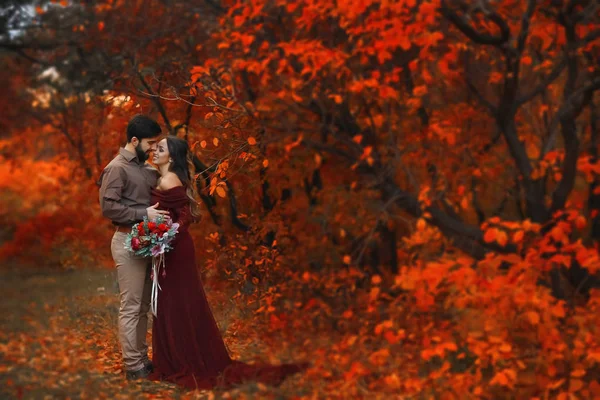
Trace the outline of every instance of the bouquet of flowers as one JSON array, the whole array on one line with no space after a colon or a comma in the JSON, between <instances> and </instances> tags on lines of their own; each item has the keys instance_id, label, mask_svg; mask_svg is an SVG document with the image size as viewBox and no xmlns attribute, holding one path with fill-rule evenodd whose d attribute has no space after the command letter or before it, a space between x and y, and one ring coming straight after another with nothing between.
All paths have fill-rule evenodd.
<instances>
[{"instance_id":1,"label":"bouquet of flowers","mask_svg":"<svg viewBox=\"0 0 600 400\"><path fill-rule=\"evenodd\" d=\"M126 250L136 256L147 257L152 257L152 266L151 277L152 281L151 304L151 308L153 315L157 316L157 306L158 290L161 290L158 280L158 275L162 267L162 276L166 276L166 269L164 259L164 254L173 248L171 244L178 231L179 223L173 223L169 220L165 220L161 215L155 220L150 222L146 216L143 221L134 225L131 232L127 234L124 246Z\"/></svg>"},{"instance_id":2,"label":"bouquet of flowers","mask_svg":"<svg viewBox=\"0 0 600 400\"><path fill-rule=\"evenodd\" d=\"M134 255L138 256L147 257L151 256L154 257L164 253L172 249L171 243L177 233L179 225L166 220L161 216L154 221L149 221L147 217L144 217L144 220L133 226L131 233L127 234L125 242L125 248Z\"/></svg>"}]
</instances>

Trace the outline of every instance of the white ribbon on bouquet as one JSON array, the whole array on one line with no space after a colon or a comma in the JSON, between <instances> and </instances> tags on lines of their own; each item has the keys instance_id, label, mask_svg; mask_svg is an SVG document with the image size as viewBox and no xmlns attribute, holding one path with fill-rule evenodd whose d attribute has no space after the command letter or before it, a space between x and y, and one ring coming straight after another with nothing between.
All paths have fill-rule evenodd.
<instances>
[{"instance_id":1,"label":"white ribbon on bouquet","mask_svg":"<svg viewBox=\"0 0 600 400\"><path fill-rule=\"evenodd\" d=\"M152 257L152 273L153 277L152 281L151 300L151 311L156 318L157 314L157 308L158 294L159 290L162 290L158 282L158 277L161 267L165 270L165 265L164 252L162 252Z\"/></svg>"}]
</instances>

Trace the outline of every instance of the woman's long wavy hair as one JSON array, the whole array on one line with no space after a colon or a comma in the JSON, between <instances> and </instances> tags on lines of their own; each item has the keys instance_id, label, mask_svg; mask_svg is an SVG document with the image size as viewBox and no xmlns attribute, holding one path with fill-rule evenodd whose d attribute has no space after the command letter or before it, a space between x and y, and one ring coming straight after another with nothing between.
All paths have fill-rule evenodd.
<instances>
[{"instance_id":1,"label":"woman's long wavy hair","mask_svg":"<svg viewBox=\"0 0 600 400\"><path fill-rule=\"evenodd\" d=\"M195 168L193 162L192 154L189 145L185 140L175 136L169 135L166 136L167 142L167 146L170 156L173 161L168 170L176 174L185 187L187 196L190 200L191 213L197 221L201 216L199 202L199 198L195 178Z\"/></svg>"}]
</instances>

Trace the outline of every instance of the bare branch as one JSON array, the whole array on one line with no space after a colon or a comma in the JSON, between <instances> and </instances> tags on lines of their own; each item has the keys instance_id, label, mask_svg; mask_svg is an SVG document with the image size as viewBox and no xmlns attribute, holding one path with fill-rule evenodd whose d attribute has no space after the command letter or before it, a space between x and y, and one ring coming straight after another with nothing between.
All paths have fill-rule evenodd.
<instances>
[{"instance_id":1,"label":"bare branch","mask_svg":"<svg viewBox=\"0 0 600 400\"><path fill-rule=\"evenodd\" d=\"M528 35L531 18L535 10L536 6L536 0L529 0L527 9L525 13L522 18L521 29L517 41L517 49L520 56L524 49L526 41Z\"/></svg>"},{"instance_id":2,"label":"bare branch","mask_svg":"<svg viewBox=\"0 0 600 400\"><path fill-rule=\"evenodd\" d=\"M562 72L567 65L566 58L562 58L560 62L556 64L550 74L534 89L530 92L524 95L517 99L517 103L519 106L524 104L528 102L545 91L550 84L559 77Z\"/></svg>"},{"instance_id":3,"label":"bare branch","mask_svg":"<svg viewBox=\"0 0 600 400\"><path fill-rule=\"evenodd\" d=\"M580 12L576 13L571 16L571 21L574 23L580 23L578 22L584 23L588 20L596 15L600 7L600 3L596 0L590 0L584 8ZM572 12L576 2L572 2L572 8L568 11Z\"/></svg>"},{"instance_id":4,"label":"bare branch","mask_svg":"<svg viewBox=\"0 0 600 400\"><path fill-rule=\"evenodd\" d=\"M583 43L584 45L599 38L600 38L600 29L588 33L583 39Z\"/></svg>"},{"instance_id":5,"label":"bare branch","mask_svg":"<svg viewBox=\"0 0 600 400\"><path fill-rule=\"evenodd\" d=\"M471 92L475 95L482 104L489 110L492 115L496 115L497 111L497 108L491 102L486 99L474 85L471 80L467 77L469 75L465 76L465 78L467 86Z\"/></svg>"},{"instance_id":6,"label":"bare branch","mask_svg":"<svg viewBox=\"0 0 600 400\"><path fill-rule=\"evenodd\" d=\"M499 47L506 43L510 36L510 28L504 19L496 12L490 12L487 16L500 30L500 36L497 36L486 33L479 32L473 27L469 23L465 18L460 16L448 7L447 2L448 1L442 0L440 11L444 17L454 24L460 31L476 43L487 45L491 45Z\"/></svg>"},{"instance_id":7,"label":"bare branch","mask_svg":"<svg viewBox=\"0 0 600 400\"><path fill-rule=\"evenodd\" d=\"M590 100L589 96L595 91L600 89L600 78L598 78L574 92L565 102L556 114L550 126L550 135L542 150L542 155L546 154L554 147L558 133L557 127L560 122L575 115L578 115L581 110Z\"/></svg>"},{"instance_id":8,"label":"bare branch","mask_svg":"<svg viewBox=\"0 0 600 400\"><path fill-rule=\"evenodd\" d=\"M147 82L141 72L136 68L136 73L140 81L144 86L149 93L153 95L151 98L155 104L161 115L167 127L168 131L171 131L172 129L170 122L165 109L160 100L159 96L155 96L155 92L153 90Z\"/></svg>"}]
</instances>

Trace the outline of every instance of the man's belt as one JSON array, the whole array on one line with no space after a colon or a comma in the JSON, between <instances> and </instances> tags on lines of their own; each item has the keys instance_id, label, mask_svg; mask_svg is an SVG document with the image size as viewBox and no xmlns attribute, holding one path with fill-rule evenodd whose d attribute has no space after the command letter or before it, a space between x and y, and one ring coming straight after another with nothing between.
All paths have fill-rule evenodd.
<instances>
[{"instance_id":1,"label":"man's belt","mask_svg":"<svg viewBox=\"0 0 600 400\"><path fill-rule=\"evenodd\" d=\"M130 233L132 228L132 226L120 225L116 225L116 231L126 233Z\"/></svg>"}]
</instances>

